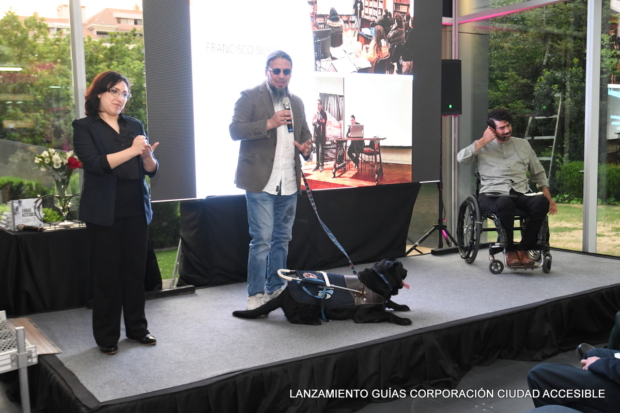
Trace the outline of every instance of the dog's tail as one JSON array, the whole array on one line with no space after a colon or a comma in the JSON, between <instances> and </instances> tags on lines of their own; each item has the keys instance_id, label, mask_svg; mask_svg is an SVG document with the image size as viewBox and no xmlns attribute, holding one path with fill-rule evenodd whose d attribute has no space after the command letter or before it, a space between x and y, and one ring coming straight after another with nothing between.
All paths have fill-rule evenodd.
<instances>
[{"instance_id":1,"label":"dog's tail","mask_svg":"<svg viewBox=\"0 0 620 413\"><path fill-rule=\"evenodd\" d=\"M281 307L282 297L283 294L281 294L277 297L269 301L261 306L256 308L252 310L234 311L232 315L239 318L250 319L254 319L264 315L264 316L268 315L271 311L275 310Z\"/></svg>"}]
</instances>

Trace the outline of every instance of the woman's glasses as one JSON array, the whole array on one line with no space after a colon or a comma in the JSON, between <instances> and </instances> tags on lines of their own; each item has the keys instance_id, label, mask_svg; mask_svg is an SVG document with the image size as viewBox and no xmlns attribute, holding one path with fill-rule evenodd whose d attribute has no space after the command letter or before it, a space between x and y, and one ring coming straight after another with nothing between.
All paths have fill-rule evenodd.
<instances>
[{"instance_id":1,"label":"woman's glasses","mask_svg":"<svg viewBox=\"0 0 620 413\"><path fill-rule=\"evenodd\" d=\"M115 88L111 88L107 90L115 97L121 97L125 100L127 100L132 96L127 92L121 92L119 89Z\"/></svg>"}]
</instances>

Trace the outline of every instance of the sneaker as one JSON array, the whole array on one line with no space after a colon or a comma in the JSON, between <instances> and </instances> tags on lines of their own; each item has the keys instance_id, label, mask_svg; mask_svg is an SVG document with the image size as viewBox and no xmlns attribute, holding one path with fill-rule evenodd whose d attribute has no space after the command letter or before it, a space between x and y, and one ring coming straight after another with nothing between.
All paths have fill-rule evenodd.
<instances>
[{"instance_id":1,"label":"sneaker","mask_svg":"<svg viewBox=\"0 0 620 413\"><path fill-rule=\"evenodd\" d=\"M263 300L263 304L269 302L269 301L274 299L280 295L284 289L285 287L285 285L283 285L283 286L273 292L274 293L268 294L270 293L264 294Z\"/></svg>"},{"instance_id":2,"label":"sneaker","mask_svg":"<svg viewBox=\"0 0 620 413\"><path fill-rule=\"evenodd\" d=\"M247 298L247 302L246 309L247 311L256 309L256 308L260 307L263 303L264 298L264 294L260 293L255 295L254 295Z\"/></svg>"}]
</instances>

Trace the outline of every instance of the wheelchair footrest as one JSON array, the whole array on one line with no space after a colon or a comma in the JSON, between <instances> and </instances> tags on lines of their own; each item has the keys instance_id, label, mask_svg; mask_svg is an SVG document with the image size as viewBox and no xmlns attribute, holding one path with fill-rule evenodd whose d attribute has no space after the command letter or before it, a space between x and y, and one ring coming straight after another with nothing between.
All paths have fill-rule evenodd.
<instances>
[{"instance_id":1,"label":"wheelchair footrest","mask_svg":"<svg viewBox=\"0 0 620 413\"><path fill-rule=\"evenodd\" d=\"M496 244L492 244L490 245L489 246L489 255L494 255L500 253L504 251L504 247L502 245Z\"/></svg>"}]
</instances>

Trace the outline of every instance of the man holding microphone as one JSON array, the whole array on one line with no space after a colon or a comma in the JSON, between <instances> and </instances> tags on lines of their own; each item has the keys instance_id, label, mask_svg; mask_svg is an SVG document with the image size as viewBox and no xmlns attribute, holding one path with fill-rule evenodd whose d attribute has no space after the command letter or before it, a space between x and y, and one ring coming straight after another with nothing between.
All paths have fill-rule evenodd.
<instances>
[{"instance_id":1,"label":"man holding microphone","mask_svg":"<svg viewBox=\"0 0 620 413\"><path fill-rule=\"evenodd\" d=\"M277 274L277 270L287 267L288 244L292 238L292 228L295 216L298 195L301 190L301 163L298 154L308 157L311 149L311 134L305 119L303 103L300 98L289 93L288 88L292 73L292 59L285 51L274 51L267 58L265 71L266 82L242 92L235 106L232 122L229 127L231 138L240 142L240 147L235 182L238 187L246 191L249 228L251 238L248 263L248 290L247 311L255 308L279 295L283 287L283 282Z\"/></svg>"}]
</instances>

